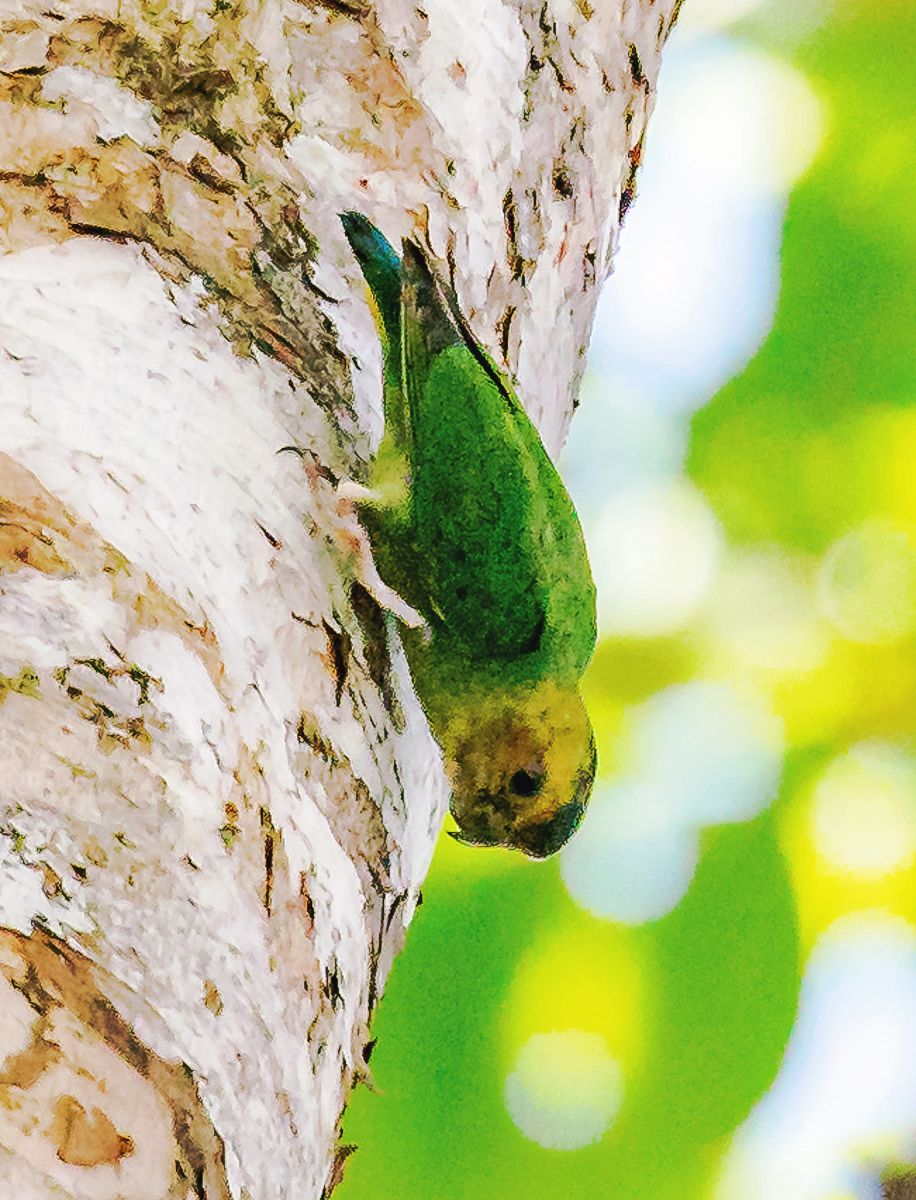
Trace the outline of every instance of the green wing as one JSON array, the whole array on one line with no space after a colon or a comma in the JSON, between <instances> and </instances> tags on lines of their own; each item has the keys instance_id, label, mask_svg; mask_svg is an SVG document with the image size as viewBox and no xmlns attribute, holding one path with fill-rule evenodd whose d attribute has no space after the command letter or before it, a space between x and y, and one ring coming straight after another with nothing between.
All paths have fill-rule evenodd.
<instances>
[{"instance_id":1,"label":"green wing","mask_svg":"<svg viewBox=\"0 0 916 1200\"><path fill-rule=\"evenodd\" d=\"M532 458L538 465L539 487L549 519L538 531L540 557L545 578L549 581L548 627L555 674L567 670L577 677L583 673L593 653L597 638L596 595L584 537L575 507L534 426L525 413L527 427L525 438Z\"/></svg>"},{"instance_id":2,"label":"green wing","mask_svg":"<svg viewBox=\"0 0 916 1200\"><path fill-rule=\"evenodd\" d=\"M432 273L416 245L405 241L403 262L376 228L359 213L341 215L344 230L372 293L378 313L385 360L385 436L374 467L372 484L384 494L394 476L406 477L407 503L371 505L364 512L383 577L434 622L468 660L534 662L533 674L582 673L596 642L594 590L579 522L574 507L534 427L506 379L468 331L454 296Z\"/></svg>"},{"instance_id":3,"label":"green wing","mask_svg":"<svg viewBox=\"0 0 916 1200\"><path fill-rule=\"evenodd\" d=\"M458 323L448 295L432 275L418 249L405 242L402 264L402 328L404 385L412 434L410 456L413 527L430 605L447 630L473 656L485 659L516 659L541 649L551 614L551 588L556 579L548 561L558 543L549 511L554 489L545 486L543 467L553 470L530 421L500 375Z\"/></svg>"}]
</instances>

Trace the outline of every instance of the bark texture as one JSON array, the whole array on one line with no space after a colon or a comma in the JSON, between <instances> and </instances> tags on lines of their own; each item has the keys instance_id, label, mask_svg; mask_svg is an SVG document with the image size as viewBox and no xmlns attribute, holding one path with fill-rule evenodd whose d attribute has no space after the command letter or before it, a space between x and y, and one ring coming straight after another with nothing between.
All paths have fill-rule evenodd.
<instances>
[{"instance_id":1,"label":"bark texture","mask_svg":"<svg viewBox=\"0 0 916 1200\"><path fill-rule=\"evenodd\" d=\"M574 403L595 305L629 203L673 0L451 0L358 2L5 0L0 1L0 694L0 1194L25 1198L319 1200L339 1176L338 1123L349 1090L360 1077L370 1016L415 906L448 798L438 754L413 693L394 625L362 585L370 566L357 523L334 491L339 479L362 479L381 430L379 350L364 291L335 214L358 207L389 235L420 234L449 271L475 333L510 370L552 453L559 449Z\"/></svg>"}]
</instances>

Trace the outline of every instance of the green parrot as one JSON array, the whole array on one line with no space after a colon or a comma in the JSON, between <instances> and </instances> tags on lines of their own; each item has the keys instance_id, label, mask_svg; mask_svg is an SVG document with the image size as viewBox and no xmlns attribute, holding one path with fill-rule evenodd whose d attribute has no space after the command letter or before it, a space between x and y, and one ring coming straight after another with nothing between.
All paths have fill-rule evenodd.
<instances>
[{"instance_id":1,"label":"green parrot","mask_svg":"<svg viewBox=\"0 0 916 1200\"><path fill-rule=\"evenodd\" d=\"M583 817L597 767L594 735L578 686L596 641L595 593L582 532L573 503L511 384L469 332L453 295L412 240L404 240L401 260L378 230L361 214L345 213L340 220L372 294L383 350L385 432L360 511L382 579L424 618L424 627L403 629L403 640L415 688L443 754L452 789L451 810L465 843L516 848L537 859L555 853L569 839Z\"/></svg>"}]
</instances>

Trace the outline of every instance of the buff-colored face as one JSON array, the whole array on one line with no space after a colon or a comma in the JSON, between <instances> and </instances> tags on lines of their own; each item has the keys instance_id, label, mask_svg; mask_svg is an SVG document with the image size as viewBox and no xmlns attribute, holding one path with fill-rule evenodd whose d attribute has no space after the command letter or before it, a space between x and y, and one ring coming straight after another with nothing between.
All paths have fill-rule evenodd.
<instances>
[{"instance_id":1,"label":"buff-colored face","mask_svg":"<svg viewBox=\"0 0 916 1200\"><path fill-rule=\"evenodd\" d=\"M591 726L579 693L544 684L540 689L493 701L474 728L463 728L446 750L453 787L451 811L460 829L459 840L478 845L496 845L518 849L532 857L541 858L557 852L572 835L583 817L595 774L595 746Z\"/></svg>"}]
</instances>

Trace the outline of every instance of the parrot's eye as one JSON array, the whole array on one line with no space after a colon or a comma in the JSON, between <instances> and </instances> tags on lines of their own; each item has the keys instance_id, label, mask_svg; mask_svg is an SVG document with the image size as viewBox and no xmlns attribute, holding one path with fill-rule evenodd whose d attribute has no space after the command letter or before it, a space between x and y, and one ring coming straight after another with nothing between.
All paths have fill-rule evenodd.
<instances>
[{"instance_id":1,"label":"parrot's eye","mask_svg":"<svg viewBox=\"0 0 916 1200\"><path fill-rule=\"evenodd\" d=\"M513 774L509 781L509 790L515 795L525 798L535 796L540 790L544 781L544 774L540 772L532 773L521 768Z\"/></svg>"}]
</instances>

